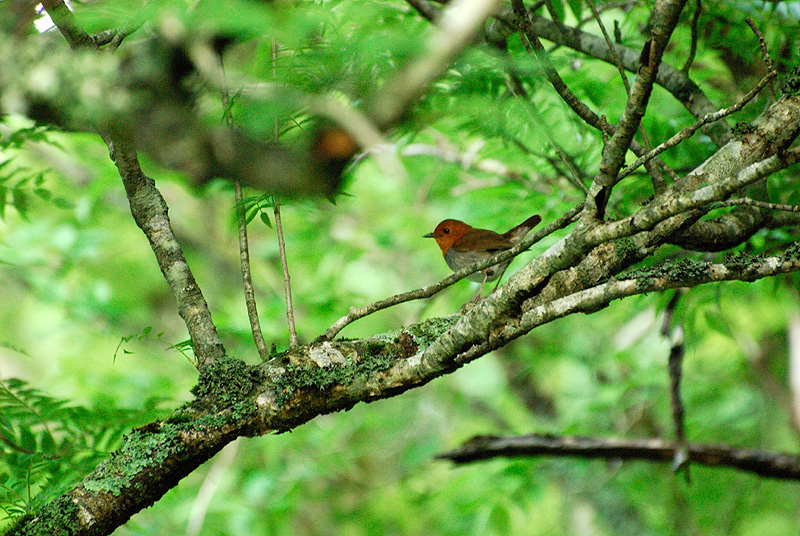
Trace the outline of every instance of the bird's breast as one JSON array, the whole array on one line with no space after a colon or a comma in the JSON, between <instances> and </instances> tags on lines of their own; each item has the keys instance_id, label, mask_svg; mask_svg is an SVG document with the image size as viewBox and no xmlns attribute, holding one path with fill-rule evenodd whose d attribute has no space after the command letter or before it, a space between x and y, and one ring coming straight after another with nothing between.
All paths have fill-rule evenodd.
<instances>
[{"instance_id":1,"label":"bird's breast","mask_svg":"<svg viewBox=\"0 0 800 536\"><path fill-rule=\"evenodd\" d=\"M476 251L458 251L452 247L445 252L444 257L447 264L453 271L457 271L465 267L490 258L498 252ZM473 281L480 282L484 281L484 275L486 274L486 281L493 281L499 277L509 264L509 262L503 263L491 266L483 271L477 272L467 278Z\"/></svg>"}]
</instances>

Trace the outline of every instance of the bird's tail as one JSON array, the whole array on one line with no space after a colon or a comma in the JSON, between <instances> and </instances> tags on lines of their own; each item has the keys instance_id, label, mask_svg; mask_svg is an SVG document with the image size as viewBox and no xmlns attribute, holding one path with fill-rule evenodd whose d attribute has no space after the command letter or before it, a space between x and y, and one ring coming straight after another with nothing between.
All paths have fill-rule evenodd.
<instances>
[{"instance_id":1,"label":"bird's tail","mask_svg":"<svg viewBox=\"0 0 800 536\"><path fill-rule=\"evenodd\" d=\"M526 220L522 223L502 235L504 237L515 245L521 241L537 224L541 222L541 217L538 215L534 215Z\"/></svg>"}]
</instances>

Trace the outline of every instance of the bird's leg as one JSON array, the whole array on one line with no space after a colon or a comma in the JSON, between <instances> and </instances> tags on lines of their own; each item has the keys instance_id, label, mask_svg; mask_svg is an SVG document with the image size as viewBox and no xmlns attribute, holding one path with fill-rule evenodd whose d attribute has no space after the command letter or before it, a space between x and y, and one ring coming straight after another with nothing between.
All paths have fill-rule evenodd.
<instances>
[{"instance_id":1,"label":"bird's leg","mask_svg":"<svg viewBox=\"0 0 800 536\"><path fill-rule=\"evenodd\" d=\"M504 274L506 268L503 268L502 271L500 271L497 282L492 292L493 293L497 290L500 285L502 281L502 278Z\"/></svg>"},{"instance_id":2,"label":"bird's leg","mask_svg":"<svg viewBox=\"0 0 800 536\"><path fill-rule=\"evenodd\" d=\"M492 291L492 293L494 293L500 285L500 284L502 280L502 274L501 277L498 278L498 282L497 283Z\"/></svg>"},{"instance_id":3,"label":"bird's leg","mask_svg":"<svg viewBox=\"0 0 800 536\"><path fill-rule=\"evenodd\" d=\"M482 291L488 277L488 272L484 272L484 277L482 282L478 293L474 299L473 302L477 303L481 298Z\"/></svg>"}]
</instances>

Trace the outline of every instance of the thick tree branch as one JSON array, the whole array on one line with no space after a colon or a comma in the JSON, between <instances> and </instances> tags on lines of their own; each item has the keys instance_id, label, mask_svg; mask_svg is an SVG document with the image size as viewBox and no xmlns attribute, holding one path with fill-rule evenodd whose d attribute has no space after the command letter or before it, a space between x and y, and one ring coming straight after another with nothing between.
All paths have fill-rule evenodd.
<instances>
[{"instance_id":1,"label":"thick tree branch","mask_svg":"<svg viewBox=\"0 0 800 536\"><path fill-rule=\"evenodd\" d=\"M525 436L511 437L479 436L472 439L457 449L440 455L439 458L447 459L459 464L469 463L499 457L528 457L549 456L631 461L638 460L665 463L672 461L676 450L679 446L675 443L656 439L623 439L580 437L561 437L532 434ZM712 467L725 467L755 474L764 477L795 480L800 480L800 459L796 454L782 453L772 453L758 450L734 448L730 446L688 443L686 447L689 462Z\"/></svg>"}]
</instances>

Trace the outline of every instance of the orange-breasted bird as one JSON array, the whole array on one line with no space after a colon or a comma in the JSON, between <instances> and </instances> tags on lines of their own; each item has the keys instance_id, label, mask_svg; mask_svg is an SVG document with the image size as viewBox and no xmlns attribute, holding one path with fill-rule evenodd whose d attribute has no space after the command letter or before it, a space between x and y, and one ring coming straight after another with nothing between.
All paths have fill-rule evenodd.
<instances>
[{"instance_id":1,"label":"orange-breasted bird","mask_svg":"<svg viewBox=\"0 0 800 536\"><path fill-rule=\"evenodd\" d=\"M529 218L519 225L502 234L489 230L475 228L459 220L447 219L438 224L434 231L423 236L435 239L441 250L447 264L454 272L474 263L488 259L500 252L511 248L521 242L526 235L541 221L541 217L536 215ZM475 301L480 298L484 286L487 281L493 281L501 277L511 261L507 261L491 266L468 277L471 280L482 283Z\"/></svg>"}]
</instances>

